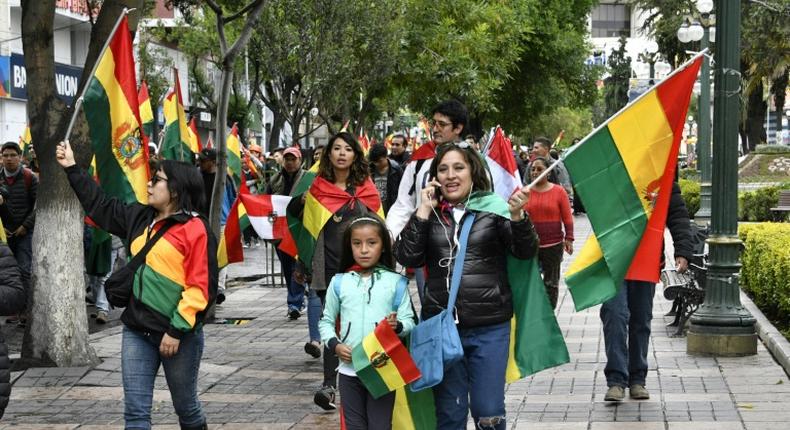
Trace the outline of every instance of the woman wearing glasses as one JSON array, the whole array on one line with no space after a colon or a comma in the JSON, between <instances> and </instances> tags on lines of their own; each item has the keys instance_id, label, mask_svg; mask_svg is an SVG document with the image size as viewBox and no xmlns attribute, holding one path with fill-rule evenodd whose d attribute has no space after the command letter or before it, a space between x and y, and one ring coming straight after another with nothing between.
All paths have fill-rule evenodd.
<instances>
[{"instance_id":1,"label":"woman wearing glasses","mask_svg":"<svg viewBox=\"0 0 790 430\"><path fill-rule=\"evenodd\" d=\"M438 429L465 429L469 408L477 428L506 429L504 394L510 335L510 320L513 315L512 297L507 272L507 255L511 254L520 259L532 258L538 250L538 239L531 222L522 209L530 196L525 189L516 191L507 202L508 217L489 211L491 200L496 198L501 207L506 203L490 192L491 186L482 159L472 147L463 143L440 146L430 170L432 180L422 191L420 204L402 232L395 248L395 256L402 265L412 267L427 266L427 278L422 310L423 320L438 314L448 305L448 286L452 277L451 268L458 251L458 231L463 219L471 212L476 213L468 240L461 281L455 308L458 330L464 350L464 358L444 371L443 381L434 390Z\"/></svg>"},{"instance_id":2,"label":"woman wearing glasses","mask_svg":"<svg viewBox=\"0 0 790 430\"><path fill-rule=\"evenodd\" d=\"M150 238L162 229L167 229L150 249L143 264L136 271L130 300L121 317L124 324L121 355L125 410L125 428L150 429L154 382L158 369L162 364L181 429L206 429L206 419L197 395L198 370L204 344L202 325L204 314L217 291L217 243L206 222L195 212L201 207L204 196L202 179L197 170L189 164L165 159L159 163L148 184L148 204L125 204L114 198L109 198L103 191L75 162L69 143L64 141L56 150L56 158L67 174L70 184L86 212L99 227L126 240L133 255L139 252Z\"/></svg>"}]
</instances>

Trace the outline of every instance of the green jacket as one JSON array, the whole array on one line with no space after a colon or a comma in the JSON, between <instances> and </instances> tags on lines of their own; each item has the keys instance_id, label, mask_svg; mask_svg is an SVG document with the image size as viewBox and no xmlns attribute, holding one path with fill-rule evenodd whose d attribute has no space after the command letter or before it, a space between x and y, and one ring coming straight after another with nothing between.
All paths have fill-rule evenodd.
<instances>
[{"instance_id":1,"label":"green jacket","mask_svg":"<svg viewBox=\"0 0 790 430\"><path fill-rule=\"evenodd\" d=\"M333 353L337 343L343 343L353 348L359 344L365 336L372 332L378 323L393 311L397 311L397 318L402 327L398 334L401 338L405 336L415 327L415 317L407 287L396 310L392 308L398 283L404 277L385 268L376 267L372 275L372 285L365 289L362 277L356 272L339 273L332 278L327 291L323 315L319 323L319 328L322 340ZM339 334L335 331L338 314L340 318ZM334 285L339 282L339 287Z\"/></svg>"}]
</instances>

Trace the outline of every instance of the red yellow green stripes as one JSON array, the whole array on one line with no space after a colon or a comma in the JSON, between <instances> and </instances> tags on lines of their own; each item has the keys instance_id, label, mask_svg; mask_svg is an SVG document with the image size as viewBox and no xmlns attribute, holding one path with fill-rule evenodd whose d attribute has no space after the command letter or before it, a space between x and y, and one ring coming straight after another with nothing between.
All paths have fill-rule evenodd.
<instances>
[{"instance_id":1,"label":"red yellow green stripes","mask_svg":"<svg viewBox=\"0 0 790 430\"><path fill-rule=\"evenodd\" d=\"M227 149L227 158L228 172L232 177L238 189L240 185L243 177L241 161L241 143L238 134L238 128L236 123L234 123L228 136L226 141Z\"/></svg>"},{"instance_id":2,"label":"red yellow green stripes","mask_svg":"<svg viewBox=\"0 0 790 430\"><path fill-rule=\"evenodd\" d=\"M84 108L90 131L91 141L96 160L96 172L101 186L105 192L126 202L138 201L147 204L147 191L146 186L149 178L148 151L142 136L136 85L135 67L132 51L132 42L128 27L127 18L123 17L108 46L97 63L95 75L91 78L84 96Z\"/></svg>"},{"instance_id":3,"label":"red yellow green stripes","mask_svg":"<svg viewBox=\"0 0 790 430\"><path fill-rule=\"evenodd\" d=\"M188 130L189 135L190 149L195 153L199 153L203 149L202 144L197 129L196 118L192 117L189 123Z\"/></svg>"},{"instance_id":4,"label":"red yellow green stripes","mask_svg":"<svg viewBox=\"0 0 790 430\"><path fill-rule=\"evenodd\" d=\"M175 80L173 89L168 94L165 98L163 108L165 120L165 133L160 154L163 158L193 163L194 156L189 139L189 132L185 114L179 79L177 70L174 69Z\"/></svg>"},{"instance_id":5,"label":"red yellow green stripes","mask_svg":"<svg viewBox=\"0 0 790 430\"><path fill-rule=\"evenodd\" d=\"M434 430L437 428L434 398L432 389L425 389L417 392L413 392L407 387L402 387L396 391L395 401L392 418L392 430Z\"/></svg>"},{"instance_id":6,"label":"red yellow green stripes","mask_svg":"<svg viewBox=\"0 0 790 430\"><path fill-rule=\"evenodd\" d=\"M699 58L692 65L661 83L611 119L603 126L566 154L564 161L578 193L585 205L594 233L565 274L577 311L607 300L615 295L624 278L657 281L661 243L682 126L691 92L700 64Z\"/></svg>"},{"instance_id":7,"label":"red yellow green stripes","mask_svg":"<svg viewBox=\"0 0 790 430\"><path fill-rule=\"evenodd\" d=\"M378 398L407 384L419 378L421 375L405 346L386 320L382 320L371 333L366 336L352 351L352 362L357 376L374 398Z\"/></svg>"},{"instance_id":8,"label":"red yellow green stripes","mask_svg":"<svg viewBox=\"0 0 790 430\"><path fill-rule=\"evenodd\" d=\"M154 129L154 116L150 101L149 93L146 81L142 80L138 94L139 108L142 129L144 134L149 140L153 139L156 140L156 136L153 135Z\"/></svg>"}]
</instances>

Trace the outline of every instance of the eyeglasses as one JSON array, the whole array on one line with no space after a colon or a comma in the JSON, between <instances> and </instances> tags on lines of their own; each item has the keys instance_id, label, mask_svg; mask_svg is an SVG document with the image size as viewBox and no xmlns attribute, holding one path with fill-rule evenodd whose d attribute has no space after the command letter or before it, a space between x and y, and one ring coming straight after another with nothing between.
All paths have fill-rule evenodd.
<instances>
[{"instance_id":1,"label":"eyeglasses","mask_svg":"<svg viewBox=\"0 0 790 430\"><path fill-rule=\"evenodd\" d=\"M431 119L430 121L429 119L429 124L433 129L437 124L440 128L444 128L453 124L450 122L446 122L444 121Z\"/></svg>"},{"instance_id":2,"label":"eyeglasses","mask_svg":"<svg viewBox=\"0 0 790 430\"><path fill-rule=\"evenodd\" d=\"M150 182L152 187L156 185L156 184L161 181L166 182L169 180L166 178L162 178L161 176L154 174L151 178Z\"/></svg>"}]
</instances>

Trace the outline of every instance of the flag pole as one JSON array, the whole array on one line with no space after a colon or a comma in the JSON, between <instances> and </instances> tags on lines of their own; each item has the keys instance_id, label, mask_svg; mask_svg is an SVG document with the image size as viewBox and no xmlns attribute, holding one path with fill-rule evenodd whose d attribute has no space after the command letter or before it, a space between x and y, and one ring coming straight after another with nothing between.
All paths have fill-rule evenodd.
<instances>
[{"instance_id":1,"label":"flag pole","mask_svg":"<svg viewBox=\"0 0 790 430\"><path fill-rule=\"evenodd\" d=\"M709 49L705 48L681 65L660 81L652 86L632 101L628 103L616 113L611 116L603 123L597 127L579 142L568 149L559 160L562 161L568 153L572 151L579 146L585 143L588 139L610 123L612 119L616 117L624 111L629 108L651 92L665 81L684 70L700 57L707 55ZM540 174L537 178L527 185L528 189L532 188L541 180L548 175L551 171L555 169L559 163L552 163L545 171Z\"/></svg>"},{"instance_id":2,"label":"flag pole","mask_svg":"<svg viewBox=\"0 0 790 430\"><path fill-rule=\"evenodd\" d=\"M64 140L69 140L72 131L83 102L84 95L88 88L93 78L102 58L122 21L128 14L131 10L125 7L114 25L96 60L86 83L83 87L81 92L74 106L74 110L67 129Z\"/></svg>"}]
</instances>

